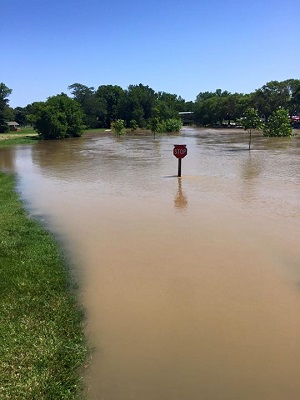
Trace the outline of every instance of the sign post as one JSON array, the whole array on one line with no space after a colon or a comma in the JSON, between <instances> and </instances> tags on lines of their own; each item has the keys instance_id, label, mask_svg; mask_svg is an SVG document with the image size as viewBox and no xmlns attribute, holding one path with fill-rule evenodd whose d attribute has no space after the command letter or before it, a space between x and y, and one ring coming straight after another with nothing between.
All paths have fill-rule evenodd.
<instances>
[{"instance_id":1,"label":"sign post","mask_svg":"<svg viewBox=\"0 0 300 400\"><path fill-rule=\"evenodd\" d=\"M184 158L187 154L187 150L186 145L174 145L173 154L178 160L178 177L181 177L181 162L182 158Z\"/></svg>"}]
</instances>

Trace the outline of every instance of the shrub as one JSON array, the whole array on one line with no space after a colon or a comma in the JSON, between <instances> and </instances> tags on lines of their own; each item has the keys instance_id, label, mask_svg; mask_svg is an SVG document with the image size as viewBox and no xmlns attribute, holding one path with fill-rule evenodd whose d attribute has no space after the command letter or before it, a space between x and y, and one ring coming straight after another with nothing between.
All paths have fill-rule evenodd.
<instances>
[{"instance_id":1,"label":"shrub","mask_svg":"<svg viewBox=\"0 0 300 400\"><path fill-rule=\"evenodd\" d=\"M179 119L174 118L170 118L165 120L164 120L159 123L158 131L163 133L164 132L170 133L171 132L179 132L182 126L182 121Z\"/></svg>"},{"instance_id":2,"label":"shrub","mask_svg":"<svg viewBox=\"0 0 300 400\"><path fill-rule=\"evenodd\" d=\"M273 112L265 125L264 131L264 136L275 137L288 137L292 136L292 127L291 125L288 111L285 109L281 108Z\"/></svg>"},{"instance_id":3,"label":"shrub","mask_svg":"<svg viewBox=\"0 0 300 400\"><path fill-rule=\"evenodd\" d=\"M61 139L71 137L76 137L81 136L84 128L83 121L83 114L78 103L64 94L51 97L44 103L39 103L34 116L33 117L33 123L34 127L43 139Z\"/></svg>"},{"instance_id":4,"label":"shrub","mask_svg":"<svg viewBox=\"0 0 300 400\"><path fill-rule=\"evenodd\" d=\"M127 134L126 133L125 127L124 123L124 120L120 119L117 119L111 123L111 128L115 134L119 136Z\"/></svg>"}]
</instances>

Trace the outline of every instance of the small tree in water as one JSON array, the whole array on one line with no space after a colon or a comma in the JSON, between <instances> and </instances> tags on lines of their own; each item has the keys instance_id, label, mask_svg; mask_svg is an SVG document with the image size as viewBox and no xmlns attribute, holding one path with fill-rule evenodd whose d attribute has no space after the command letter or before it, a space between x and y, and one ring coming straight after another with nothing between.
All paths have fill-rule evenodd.
<instances>
[{"instance_id":1,"label":"small tree in water","mask_svg":"<svg viewBox=\"0 0 300 400\"><path fill-rule=\"evenodd\" d=\"M138 124L136 120L134 119L132 119L131 121L130 119L129 126L132 132L135 132L137 130L138 126Z\"/></svg>"},{"instance_id":2,"label":"small tree in water","mask_svg":"<svg viewBox=\"0 0 300 400\"><path fill-rule=\"evenodd\" d=\"M154 139L155 141L156 133L160 131L159 130L160 122L158 117L155 117L148 120L148 128L150 128L153 134Z\"/></svg>"},{"instance_id":3,"label":"small tree in water","mask_svg":"<svg viewBox=\"0 0 300 400\"><path fill-rule=\"evenodd\" d=\"M244 118L243 118L238 122L242 125L243 129L248 131L249 135L249 150L251 150L252 131L255 130L259 130L261 129L263 125L256 109L252 108L248 108L245 112L244 114Z\"/></svg>"},{"instance_id":4,"label":"small tree in water","mask_svg":"<svg viewBox=\"0 0 300 400\"><path fill-rule=\"evenodd\" d=\"M169 118L160 122L159 131L162 132L170 133L173 132L179 132L182 127L182 123L181 119L173 118Z\"/></svg>"},{"instance_id":5,"label":"small tree in water","mask_svg":"<svg viewBox=\"0 0 300 400\"><path fill-rule=\"evenodd\" d=\"M125 127L124 123L124 120L120 119L117 119L111 123L111 128L115 134L119 136L127 134L126 133Z\"/></svg>"},{"instance_id":6,"label":"small tree in water","mask_svg":"<svg viewBox=\"0 0 300 400\"><path fill-rule=\"evenodd\" d=\"M275 111L272 114L269 118L265 126L264 131L264 136L277 137L288 137L292 136L292 128L288 111L287 110L282 108Z\"/></svg>"}]
</instances>

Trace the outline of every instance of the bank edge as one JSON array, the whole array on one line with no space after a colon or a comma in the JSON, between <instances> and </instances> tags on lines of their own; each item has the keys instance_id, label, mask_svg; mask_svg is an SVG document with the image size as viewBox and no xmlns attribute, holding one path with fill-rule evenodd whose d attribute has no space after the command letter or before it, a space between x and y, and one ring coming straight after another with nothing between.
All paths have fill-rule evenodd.
<instances>
[{"instance_id":1,"label":"bank edge","mask_svg":"<svg viewBox=\"0 0 300 400\"><path fill-rule=\"evenodd\" d=\"M50 399L84 399L82 372L90 352L83 333L84 315L78 301L75 282L71 275L70 269L58 243L50 232L38 221L30 217L16 191L16 176L0 172L0 364L0 398L19 400Z\"/></svg>"}]
</instances>

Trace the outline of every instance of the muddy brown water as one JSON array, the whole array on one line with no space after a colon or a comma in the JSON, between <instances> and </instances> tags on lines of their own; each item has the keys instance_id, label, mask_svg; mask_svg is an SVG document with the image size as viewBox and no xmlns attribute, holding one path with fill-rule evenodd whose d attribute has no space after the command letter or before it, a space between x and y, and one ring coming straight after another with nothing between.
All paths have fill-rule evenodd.
<instances>
[{"instance_id":1,"label":"muddy brown water","mask_svg":"<svg viewBox=\"0 0 300 400\"><path fill-rule=\"evenodd\" d=\"M94 350L91 366L85 372L89 399L99 400L300 400L300 138L284 139L270 139L255 135L251 152L247 151L247 134L234 130L219 131L184 128L180 135L168 137L135 136L118 139L107 133L67 141L39 143L35 145L0 149L0 169L18 171L19 189L32 214L42 217L62 241L74 266L80 285L81 299L87 313L86 334ZM173 144L187 144L188 154L182 163L182 178L176 177L177 161L172 154Z\"/></svg>"}]
</instances>

